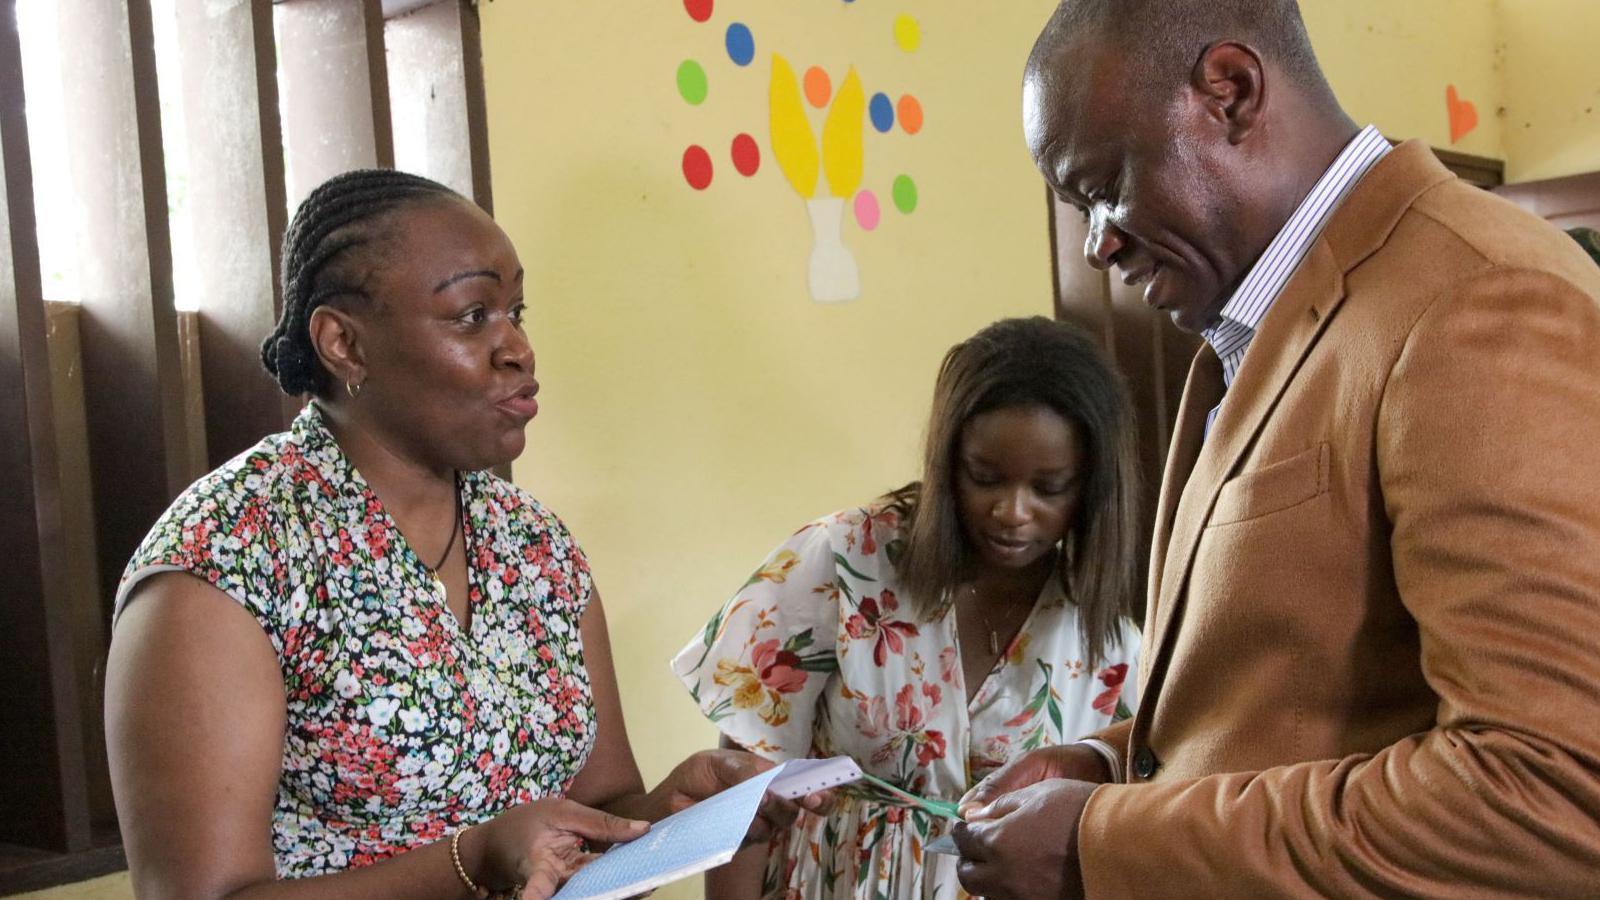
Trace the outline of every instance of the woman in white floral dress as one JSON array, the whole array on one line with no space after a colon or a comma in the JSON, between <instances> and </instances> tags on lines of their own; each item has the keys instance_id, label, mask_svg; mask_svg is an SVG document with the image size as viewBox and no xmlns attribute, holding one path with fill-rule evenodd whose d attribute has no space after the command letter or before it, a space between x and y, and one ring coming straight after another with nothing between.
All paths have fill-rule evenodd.
<instances>
[{"instance_id":1,"label":"woman in white floral dress","mask_svg":"<svg viewBox=\"0 0 1600 900\"><path fill-rule=\"evenodd\" d=\"M870 773L924 797L953 802L985 774L1021 751L1074 739L1131 713L1138 638L1125 614L1141 583L1132 426L1125 389L1088 336L1066 324L1037 318L1000 321L949 351L937 381L922 480L867 505L812 521L782 543L674 661L673 669L729 744L775 759L848 754ZM955 857L924 853L925 844L948 829L949 821L884 793L852 787L841 791L830 814L805 814L768 848L754 847L707 879L708 898L951 898L965 896L956 880Z\"/></svg>"}]
</instances>

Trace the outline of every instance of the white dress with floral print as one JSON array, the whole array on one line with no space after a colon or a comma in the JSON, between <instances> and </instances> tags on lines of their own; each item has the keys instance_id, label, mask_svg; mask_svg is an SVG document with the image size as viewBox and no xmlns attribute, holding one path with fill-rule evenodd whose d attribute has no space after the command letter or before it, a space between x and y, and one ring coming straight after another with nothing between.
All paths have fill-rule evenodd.
<instances>
[{"instance_id":1,"label":"white dress with floral print","mask_svg":"<svg viewBox=\"0 0 1600 900\"><path fill-rule=\"evenodd\" d=\"M1131 714L1139 640L1131 622L1098 670L1087 669L1076 610L1055 578L1045 587L1030 616L968 705L953 612L922 622L911 611L891 561L901 545L898 516L892 510L874 507L848 510L809 524L784 542L673 662L673 669L707 716L733 741L772 759L850 755L868 772L922 796L954 801L992 769L1025 750L1074 739ZM922 853L923 844L948 830L948 821L852 788L827 815L804 814L770 854L762 896L769 898L951 898L965 896L956 879L954 857Z\"/></svg>"}]
</instances>

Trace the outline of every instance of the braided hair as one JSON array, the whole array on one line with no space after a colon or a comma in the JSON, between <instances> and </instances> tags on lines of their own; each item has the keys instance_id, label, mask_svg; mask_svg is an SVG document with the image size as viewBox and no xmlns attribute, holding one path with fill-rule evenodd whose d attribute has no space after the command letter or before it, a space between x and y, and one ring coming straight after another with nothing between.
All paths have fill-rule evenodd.
<instances>
[{"instance_id":1,"label":"braided hair","mask_svg":"<svg viewBox=\"0 0 1600 900\"><path fill-rule=\"evenodd\" d=\"M361 169L340 174L322 183L303 200L285 234L282 253L283 302L280 320L261 345L261 361L285 393L324 395L331 378L311 342L309 322L314 309L338 297L368 298L362 261L352 252L381 239L373 226L381 216L405 205L461 197L446 186L420 176L388 169Z\"/></svg>"}]
</instances>

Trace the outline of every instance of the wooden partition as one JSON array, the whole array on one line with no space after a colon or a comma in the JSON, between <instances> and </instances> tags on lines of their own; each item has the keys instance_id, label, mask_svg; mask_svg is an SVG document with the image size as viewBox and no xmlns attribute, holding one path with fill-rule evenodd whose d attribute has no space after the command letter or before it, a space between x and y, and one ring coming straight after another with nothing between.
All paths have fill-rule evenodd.
<instances>
[{"instance_id":1,"label":"wooden partition","mask_svg":"<svg viewBox=\"0 0 1600 900\"><path fill-rule=\"evenodd\" d=\"M7 699L0 707L0 755L9 771L0 784L0 841L39 844L70 851L87 848L90 835L77 673L72 652L72 625L62 541L60 488L35 221L31 166L22 91L0 89L0 164L5 169L0 204L0 435L0 538L0 582L6 598L0 605L0 682L6 685ZM0 1L0 85L21 87L22 73L14 0Z\"/></svg>"},{"instance_id":2,"label":"wooden partition","mask_svg":"<svg viewBox=\"0 0 1600 900\"><path fill-rule=\"evenodd\" d=\"M279 253L287 216L272 7L266 3L217 4L212 0L174 0L181 84L167 87L181 94L189 162L187 201L192 232L182 237L193 242L199 305L198 370L204 386L202 402L207 468L216 466L253 445L262 435L284 429L295 405L288 402L261 365L258 345L275 324L279 309Z\"/></svg>"},{"instance_id":3,"label":"wooden partition","mask_svg":"<svg viewBox=\"0 0 1600 900\"><path fill-rule=\"evenodd\" d=\"M103 603L107 612L123 565L170 499L203 471L203 460L190 458L193 424L185 418L173 288L165 174L149 0L59 0L61 46L74 48L62 54L64 111L69 135L69 166L78 198L79 278L82 289L81 346Z\"/></svg>"},{"instance_id":4,"label":"wooden partition","mask_svg":"<svg viewBox=\"0 0 1600 900\"><path fill-rule=\"evenodd\" d=\"M278 80L285 109L284 139L289 206L295 206L318 184L335 174L355 168L394 166L394 152L380 0L291 0L273 5L279 58Z\"/></svg>"},{"instance_id":5,"label":"wooden partition","mask_svg":"<svg viewBox=\"0 0 1600 900\"><path fill-rule=\"evenodd\" d=\"M1563 229L1585 227L1600 230L1600 171L1575 176L1509 185L1497 189L1497 193Z\"/></svg>"},{"instance_id":6,"label":"wooden partition","mask_svg":"<svg viewBox=\"0 0 1600 900\"><path fill-rule=\"evenodd\" d=\"M0 679L7 689L0 724L0 896L96 874L123 865L107 771L103 726L103 677L115 585L133 550L168 504L199 475L286 424L300 402L282 396L260 365L258 347L279 313L279 249L291 204L322 179L354 166L393 165L395 150L381 0L173 0L177 41L177 83L159 84L151 0L52 0L38 34L18 35L15 0L0 0L0 435ZM449 83L449 107L403 111L400 130L448 148L452 183L486 207L490 202L478 18L471 0L439 0L405 7L417 19L400 24ZM64 163L73 196L34 198L21 41L53 40L60 49L60 70L35 74L59 81L61 125L68 134ZM43 297L35 208L70 212L79 298ZM184 109L188 171L183 195L193 229L170 232L161 93ZM175 312L172 243L191 241L197 261L198 312ZM406 116L440 114L427 128L406 130Z\"/></svg>"}]
</instances>

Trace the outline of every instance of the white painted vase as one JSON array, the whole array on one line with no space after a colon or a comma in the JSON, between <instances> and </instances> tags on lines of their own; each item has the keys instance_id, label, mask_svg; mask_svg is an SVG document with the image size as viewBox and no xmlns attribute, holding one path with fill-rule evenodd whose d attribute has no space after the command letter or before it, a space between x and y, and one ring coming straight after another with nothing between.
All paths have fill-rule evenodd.
<instances>
[{"instance_id":1,"label":"white painted vase","mask_svg":"<svg viewBox=\"0 0 1600 900\"><path fill-rule=\"evenodd\" d=\"M854 300L860 295L860 283L858 266L848 248L842 243L841 226L845 208L845 200L836 196L807 200L807 207L813 232L813 246L810 254L808 268L810 294L814 301L828 303Z\"/></svg>"}]
</instances>

